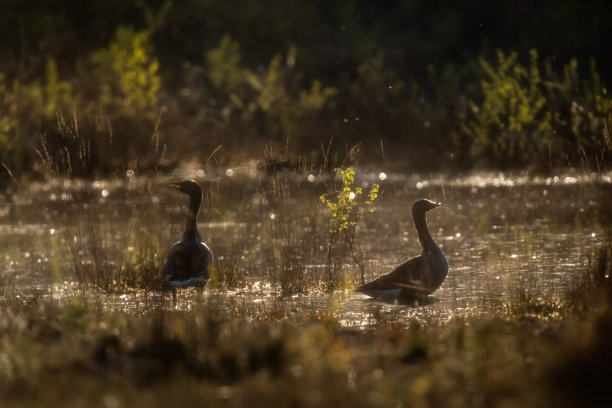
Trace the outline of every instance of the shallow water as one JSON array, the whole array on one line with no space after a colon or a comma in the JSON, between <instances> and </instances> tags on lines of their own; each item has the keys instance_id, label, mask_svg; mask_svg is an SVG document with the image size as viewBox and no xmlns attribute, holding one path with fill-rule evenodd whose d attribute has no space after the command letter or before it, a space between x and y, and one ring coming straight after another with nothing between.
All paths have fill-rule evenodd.
<instances>
[{"instance_id":1,"label":"shallow water","mask_svg":"<svg viewBox=\"0 0 612 408\"><path fill-rule=\"evenodd\" d=\"M358 184L366 188L373 182L380 182L383 193L373 214L367 214L358 238L364 252L366 280L389 271L404 259L418 254L420 250L410 214L411 203L421 197L443 202L443 206L427 214L432 235L445 252L450 264L449 275L441 288L432 295L431 303L420 307L384 304L350 290L358 280L357 267L347 259L344 272L348 278L347 288L330 294L316 286L291 296L281 296L277 276L272 271L278 250L288 259L296 259L310 275L320 277L325 271L325 211L318 203L318 195L327 192L334 178L328 175L307 174L266 177L251 170L232 169L212 176L196 171L179 176L199 177L206 190L199 226L206 241L211 244L219 268L231 272L235 282L229 288L211 285L200 298L193 290L180 291L178 309L191 309L199 303L213 301L234 313L264 320L272 315L282 318L305 313L321 320L331 316L344 326L374 326L379 319L403 321L408 317L417 319L481 313L512 298L559 298L584 271L594 251L610 232L612 175L567 173L544 177L496 174L474 174L463 177L423 177L357 170ZM85 296L107 308L118 308L137 313L152 307L171 307L170 301L157 291L132 290L108 295L79 287L74 271L75 265L124 265L126 258L147 249L160 268L166 249L181 235L185 198L166 187L170 178L140 178L132 174L123 178L90 182L57 180L32 186L0 202L0 290L5 296L32 293L64 300L73 295ZM94 240L100 244L79 246L80 240Z\"/></svg>"}]
</instances>

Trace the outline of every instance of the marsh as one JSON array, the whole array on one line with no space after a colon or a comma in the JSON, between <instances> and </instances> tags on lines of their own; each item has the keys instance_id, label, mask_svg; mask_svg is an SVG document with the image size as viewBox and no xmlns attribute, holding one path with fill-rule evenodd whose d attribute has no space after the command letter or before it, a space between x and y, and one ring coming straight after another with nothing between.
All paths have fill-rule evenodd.
<instances>
[{"instance_id":1,"label":"marsh","mask_svg":"<svg viewBox=\"0 0 612 408\"><path fill-rule=\"evenodd\" d=\"M367 279L385 273L420 249L411 219L411 204L420 197L432 197L444 205L429 215L434 238L446 253L450 264L448 279L434 295L436 310L473 309L520 293L525 296L559 296L583 270L593 249L600 245L606 233L607 212L605 196L610 193L610 175L563 174L547 177L505 176L501 174L478 174L452 179L391 174L380 181L379 170L358 172L357 185L380 183L382 192L374 213L367 214L357 232L366 265ZM121 179L89 182L53 180L44 184L34 184L4 206L2 231L5 290L36 290L51 294L79 284L101 293L138 295L139 291L155 292L165 254L182 228L187 206L166 188L169 177L151 178L132 176ZM230 176L201 181L205 191L198 227L217 256L210 290L222 293L242 290L246 301L293 294L308 302L331 296L322 289L327 241L326 213L316 198L331 188L333 176L304 174L269 177L247 169ZM358 284L358 269L346 254L340 254L343 282L336 292L342 293ZM342 295L354 313L371 303L357 295Z\"/></svg>"},{"instance_id":2,"label":"marsh","mask_svg":"<svg viewBox=\"0 0 612 408\"><path fill-rule=\"evenodd\" d=\"M426 196L444 204L428 216L432 235L449 258L449 276L424 306L414 306L380 302L353 291L361 282L360 270L346 248L333 252L339 275L330 291L328 270L329 214L318 198L339 188L333 174L294 173L269 176L247 168L213 172L183 169L167 176L149 177L128 172L125 177L87 182L76 179L56 179L28 185L1 208L2 274L0 328L6 339L0 348L1 391L13 407L46 404L84 406L101 401L108 406L158 406L201 403L214 406L253 404L331 405L339 399L360 406L412 403L458 406L479 402L496 407L508 402L534 404L555 400L568 404L582 399L582 391L558 393L555 381L570 384L606 370L584 365L608 359L596 346L609 334L599 323L606 310L605 296L610 265L605 263L610 212L608 206L612 183L611 174L562 173L548 177L476 173L461 177L425 177L357 168L354 184L363 188L379 182L380 194L373 212L364 213L356 232L367 280L381 275L421 248L410 214L411 202ZM197 227L215 254L209 282L201 296L193 289L179 289L176 306L162 290L162 266L168 251L182 230L188 206L167 187L170 179L195 176L205 191ZM305 381L311 386L291 391ZM596 402L601 393L588 391ZM563 376L569 368L577 377ZM70 391L78 383L79 394Z\"/></svg>"}]
</instances>

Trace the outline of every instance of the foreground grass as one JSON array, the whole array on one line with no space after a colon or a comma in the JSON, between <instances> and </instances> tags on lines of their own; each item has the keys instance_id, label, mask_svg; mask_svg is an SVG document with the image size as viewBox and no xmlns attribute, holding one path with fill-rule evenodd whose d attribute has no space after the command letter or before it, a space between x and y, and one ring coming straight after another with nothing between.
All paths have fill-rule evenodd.
<instances>
[{"instance_id":1,"label":"foreground grass","mask_svg":"<svg viewBox=\"0 0 612 408\"><path fill-rule=\"evenodd\" d=\"M430 318L427 322L407 319L402 324L382 318L368 328L344 328L330 311L299 311L290 303L279 302L264 312L255 305L236 302L230 308L221 296L206 296L186 311L167 309L164 300L152 301L129 312L109 308L88 296L73 296L60 301L36 295L4 296L0 301L0 396L3 406L139 407L172 406L409 406L425 407L502 406L555 406L598 405L611 399L605 391L612 365L612 314L608 264L604 253L570 294L562 299L523 300L498 305L478 315L459 315L446 319Z\"/></svg>"}]
</instances>

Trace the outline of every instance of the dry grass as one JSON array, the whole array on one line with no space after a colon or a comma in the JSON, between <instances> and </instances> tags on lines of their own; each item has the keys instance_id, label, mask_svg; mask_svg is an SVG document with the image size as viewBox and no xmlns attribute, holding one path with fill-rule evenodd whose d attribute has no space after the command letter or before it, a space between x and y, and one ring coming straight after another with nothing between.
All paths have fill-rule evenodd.
<instances>
[{"instance_id":1,"label":"dry grass","mask_svg":"<svg viewBox=\"0 0 612 408\"><path fill-rule=\"evenodd\" d=\"M603 386L610 373L609 335L612 324L610 303L601 303L597 309L587 311L556 304L557 317L544 309L522 309L519 303L504 309L490 309L478 315L440 319L432 315L426 320L408 319L399 324L380 315L375 325L364 329L344 328L334 313L301 309L298 302L271 300L267 307L221 294L208 296L204 302L194 303L189 311L167 310L158 300L149 299L129 313L89 297L70 297L59 301L34 295L3 296L0 317L0 332L5 339L0 346L0 393L6 406L89 406L100 402L138 406L194 405L231 406L331 406L335 405L372 406L418 405L423 406L540 406L552 403L571 406L581 401L610 402ZM582 295L585 302L599 286L592 286L591 290L572 294L574 301Z\"/></svg>"}]
</instances>

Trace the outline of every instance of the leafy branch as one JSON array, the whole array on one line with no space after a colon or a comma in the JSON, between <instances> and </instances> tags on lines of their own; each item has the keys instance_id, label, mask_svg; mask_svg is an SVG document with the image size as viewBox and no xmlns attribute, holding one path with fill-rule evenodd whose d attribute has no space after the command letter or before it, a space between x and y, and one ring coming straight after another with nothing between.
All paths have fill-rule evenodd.
<instances>
[{"instance_id":1,"label":"leafy branch","mask_svg":"<svg viewBox=\"0 0 612 408\"><path fill-rule=\"evenodd\" d=\"M336 175L342 182L342 187L331 199L327 193L320 196L321 202L326 206L330 213L329 224L329 236L327 248L327 276L330 289L334 287L337 280L338 268L332 268L332 261L333 255L338 249L340 243L346 244L355 263L359 267L361 280L364 281L364 275L363 252L359 243L356 239L358 225L364 215L375 211L374 203L379 196L380 185L373 183L366 192L363 187L355 187L355 170L349 167L345 170L339 168L335 169Z\"/></svg>"}]
</instances>

